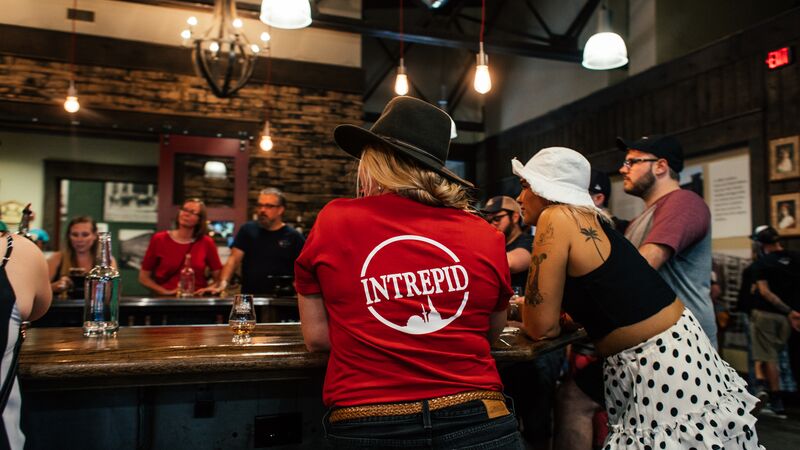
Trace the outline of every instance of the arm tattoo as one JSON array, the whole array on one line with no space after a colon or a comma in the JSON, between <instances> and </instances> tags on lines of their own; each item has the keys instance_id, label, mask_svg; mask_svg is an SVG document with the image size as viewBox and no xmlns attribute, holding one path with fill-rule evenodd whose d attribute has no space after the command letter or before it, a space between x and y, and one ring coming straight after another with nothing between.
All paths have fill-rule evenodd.
<instances>
[{"instance_id":1,"label":"arm tattoo","mask_svg":"<svg viewBox=\"0 0 800 450\"><path fill-rule=\"evenodd\" d=\"M544 245L548 243L553 237L554 233L554 229L552 223L548 223L546 230L544 230L537 236L536 243L538 245Z\"/></svg>"},{"instance_id":2,"label":"arm tattoo","mask_svg":"<svg viewBox=\"0 0 800 450\"><path fill-rule=\"evenodd\" d=\"M539 289L539 279L540 265L547 257L547 253L542 253L539 255L534 255L532 259L532 263L535 267L534 272L529 277L529 285L525 299L526 304L534 306L543 303L544 300Z\"/></svg>"},{"instance_id":3,"label":"arm tattoo","mask_svg":"<svg viewBox=\"0 0 800 450\"><path fill-rule=\"evenodd\" d=\"M602 260L605 261L601 252L597 244L601 240L599 236L598 231L591 227L591 224L588 228L580 227L580 233L586 237L585 242L591 240L595 247Z\"/></svg>"}]
</instances>

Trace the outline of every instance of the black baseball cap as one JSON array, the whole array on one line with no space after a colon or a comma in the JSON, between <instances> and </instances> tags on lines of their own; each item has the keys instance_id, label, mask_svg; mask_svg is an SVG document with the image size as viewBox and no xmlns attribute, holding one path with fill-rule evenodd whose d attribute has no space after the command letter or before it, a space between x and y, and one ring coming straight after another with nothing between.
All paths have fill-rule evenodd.
<instances>
[{"instance_id":1,"label":"black baseball cap","mask_svg":"<svg viewBox=\"0 0 800 450\"><path fill-rule=\"evenodd\" d=\"M627 140L621 137L617 137L616 142L617 146L621 151L626 152L630 149L652 154L667 161L670 168L678 173L682 171L684 162L682 146L676 138L672 136L659 135L643 136L636 141Z\"/></svg>"},{"instance_id":2,"label":"black baseball cap","mask_svg":"<svg viewBox=\"0 0 800 450\"><path fill-rule=\"evenodd\" d=\"M767 225L760 225L754 229L754 231L750 238L755 241L765 244L772 244L777 242L780 238L779 234L776 229L771 226Z\"/></svg>"},{"instance_id":3,"label":"black baseball cap","mask_svg":"<svg viewBox=\"0 0 800 450\"><path fill-rule=\"evenodd\" d=\"M611 187L610 180L607 174L592 168L591 171L591 175L589 187L589 192L593 194L600 193L604 194L607 199L610 195Z\"/></svg>"}]
</instances>

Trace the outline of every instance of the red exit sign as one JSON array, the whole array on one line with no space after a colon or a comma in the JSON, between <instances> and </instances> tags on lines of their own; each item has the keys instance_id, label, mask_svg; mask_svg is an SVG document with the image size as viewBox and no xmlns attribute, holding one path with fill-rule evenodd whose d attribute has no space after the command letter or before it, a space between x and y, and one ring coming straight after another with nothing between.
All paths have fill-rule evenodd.
<instances>
[{"instance_id":1,"label":"red exit sign","mask_svg":"<svg viewBox=\"0 0 800 450\"><path fill-rule=\"evenodd\" d=\"M769 52L765 61L769 69L776 69L788 65L792 62L792 53L790 47L784 47L777 50L771 51Z\"/></svg>"}]
</instances>

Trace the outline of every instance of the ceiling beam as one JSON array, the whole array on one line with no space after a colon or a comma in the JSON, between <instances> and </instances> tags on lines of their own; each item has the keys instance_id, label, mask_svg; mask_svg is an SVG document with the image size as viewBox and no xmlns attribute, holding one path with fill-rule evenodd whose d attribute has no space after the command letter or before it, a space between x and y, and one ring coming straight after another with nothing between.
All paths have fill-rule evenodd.
<instances>
[{"instance_id":1,"label":"ceiling beam","mask_svg":"<svg viewBox=\"0 0 800 450\"><path fill-rule=\"evenodd\" d=\"M576 46L559 44L553 45L534 44L526 42L492 39L484 43L486 53L502 54L574 62L581 62L581 52ZM397 30L386 28L385 24L374 24L367 21L332 15L314 13L311 27L359 34L363 36L400 41L401 35ZM476 37L467 37L449 32L413 29L408 29L402 34L403 41L426 45L467 50L471 52L478 52L478 43ZM213 0L115 0L136 3L210 12L213 6ZM257 19L260 12L258 4L240 3L236 5L240 16ZM588 0L588 3L596 4L600 0Z\"/></svg>"}]
</instances>

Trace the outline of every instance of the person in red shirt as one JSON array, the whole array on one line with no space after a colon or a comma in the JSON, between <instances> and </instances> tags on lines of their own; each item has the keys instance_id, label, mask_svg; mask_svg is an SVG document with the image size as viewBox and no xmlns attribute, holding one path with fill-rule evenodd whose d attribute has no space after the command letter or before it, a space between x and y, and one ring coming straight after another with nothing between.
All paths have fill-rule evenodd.
<instances>
[{"instance_id":1,"label":"person in red shirt","mask_svg":"<svg viewBox=\"0 0 800 450\"><path fill-rule=\"evenodd\" d=\"M449 147L451 120L447 114L426 102L408 97L393 98L370 131L349 124L337 127L333 136L342 149L361 160L358 171L358 199L335 199L320 212L294 268L303 337L310 351L330 352L323 392L323 402L331 409L325 420L327 438L334 447L363 448L406 446L433 448L522 448L515 417L508 409L490 346L505 326L507 304L512 293L503 235L469 210L468 183L444 167Z\"/></svg>"},{"instance_id":2,"label":"person in red shirt","mask_svg":"<svg viewBox=\"0 0 800 450\"><path fill-rule=\"evenodd\" d=\"M178 213L176 221L177 228L154 233L145 255L139 275L139 282L158 295L167 296L176 295L180 272L187 254L191 254L191 265L194 270L196 294L207 291L206 268L210 268L214 286L219 282L222 266L214 241L207 234L207 214L205 204L200 199L189 199L183 204Z\"/></svg>"}]
</instances>

